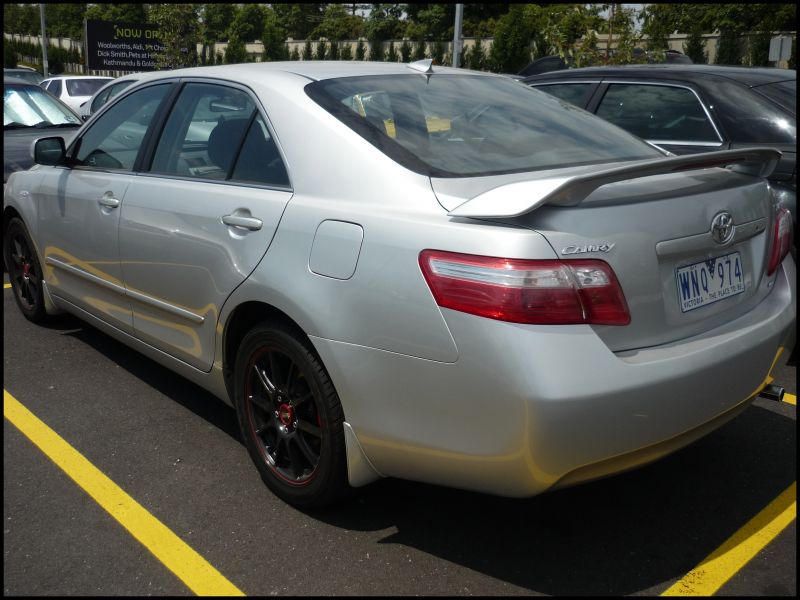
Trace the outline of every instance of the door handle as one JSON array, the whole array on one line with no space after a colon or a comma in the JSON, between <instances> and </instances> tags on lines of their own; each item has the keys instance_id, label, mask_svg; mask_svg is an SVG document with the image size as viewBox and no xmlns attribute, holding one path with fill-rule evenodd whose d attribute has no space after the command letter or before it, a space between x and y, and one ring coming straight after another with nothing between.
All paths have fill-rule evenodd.
<instances>
[{"instance_id":1,"label":"door handle","mask_svg":"<svg viewBox=\"0 0 800 600\"><path fill-rule=\"evenodd\" d=\"M222 222L227 225L255 231L260 230L263 224L262 220L252 217L246 217L232 214L230 215L226 215L222 217Z\"/></svg>"},{"instance_id":2,"label":"door handle","mask_svg":"<svg viewBox=\"0 0 800 600\"><path fill-rule=\"evenodd\" d=\"M117 208L120 204L120 200L116 199L113 195L105 195L98 199L98 203L103 206L109 208Z\"/></svg>"}]
</instances>

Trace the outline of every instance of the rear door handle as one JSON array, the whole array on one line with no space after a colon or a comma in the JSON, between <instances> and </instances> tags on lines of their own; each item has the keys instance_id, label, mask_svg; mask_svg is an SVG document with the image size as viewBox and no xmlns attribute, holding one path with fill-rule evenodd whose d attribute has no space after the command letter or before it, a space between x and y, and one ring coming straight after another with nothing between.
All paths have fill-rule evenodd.
<instances>
[{"instance_id":1,"label":"rear door handle","mask_svg":"<svg viewBox=\"0 0 800 600\"><path fill-rule=\"evenodd\" d=\"M261 229L263 224L262 220L252 217L246 217L232 214L230 215L226 215L222 217L222 222L227 225L233 226L255 231Z\"/></svg>"},{"instance_id":2,"label":"rear door handle","mask_svg":"<svg viewBox=\"0 0 800 600\"><path fill-rule=\"evenodd\" d=\"M105 195L98 199L98 203L103 206L110 208L117 208L120 204L120 200L116 199L113 195Z\"/></svg>"}]
</instances>

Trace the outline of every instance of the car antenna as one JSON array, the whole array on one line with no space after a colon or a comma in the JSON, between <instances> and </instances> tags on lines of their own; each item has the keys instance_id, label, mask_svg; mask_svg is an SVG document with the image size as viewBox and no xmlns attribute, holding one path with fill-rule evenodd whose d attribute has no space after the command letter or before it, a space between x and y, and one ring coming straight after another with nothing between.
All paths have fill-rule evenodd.
<instances>
[{"instance_id":1,"label":"car antenna","mask_svg":"<svg viewBox=\"0 0 800 600\"><path fill-rule=\"evenodd\" d=\"M426 76L426 84L430 79L431 75L434 73L433 68L433 59L429 58L416 61L408 64L407 67L414 70L418 71Z\"/></svg>"}]
</instances>

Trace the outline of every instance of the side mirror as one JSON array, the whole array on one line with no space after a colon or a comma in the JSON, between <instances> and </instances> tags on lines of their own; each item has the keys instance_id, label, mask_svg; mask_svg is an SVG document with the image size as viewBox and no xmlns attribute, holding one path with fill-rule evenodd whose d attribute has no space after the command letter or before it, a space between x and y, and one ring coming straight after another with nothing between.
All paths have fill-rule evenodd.
<instances>
[{"instance_id":1,"label":"side mirror","mask_svg":"<svg viewBox=\"0 0 800 600\"><path fill-rule=\"evenodd\" d=\"M36 164L45 165L56 165L62 162L66 154L66 149L63 137L44 137L34 141L32 152L33 159Z\"/></svg>"}]
</instances>

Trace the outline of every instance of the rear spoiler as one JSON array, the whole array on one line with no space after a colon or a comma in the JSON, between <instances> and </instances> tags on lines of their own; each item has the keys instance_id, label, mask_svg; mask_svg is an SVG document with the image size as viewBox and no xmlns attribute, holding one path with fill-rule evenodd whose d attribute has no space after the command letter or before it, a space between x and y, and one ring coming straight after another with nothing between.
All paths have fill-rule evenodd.
<instances>
[{"instance_id":1,"label":"rear spoiler","mask_svg":"<svg viewBox=\"0 0 800 600\"><path fill-rule=\"evenodd\" d=\"M767 177L773 172L781 156L779 151L768 148L746 148L647 160L581 175L522 181L499 186L470 199L448 212L448 216L458 217L491 218L516 217L532 211L545 204L564 206L574 206L579 204L598 188L606 184L656 175L718 167L730 166L731 170L757 177Z\"/></svg>"}]
</instances>

